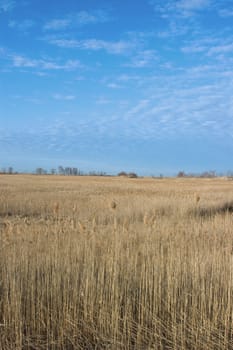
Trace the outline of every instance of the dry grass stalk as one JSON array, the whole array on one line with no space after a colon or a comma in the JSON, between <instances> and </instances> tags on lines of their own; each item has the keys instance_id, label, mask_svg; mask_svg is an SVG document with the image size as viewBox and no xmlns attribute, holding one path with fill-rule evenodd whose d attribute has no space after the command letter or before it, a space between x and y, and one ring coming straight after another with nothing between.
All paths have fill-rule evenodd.
<instances>
[{"instance_id":1,"label":"dry grass stalk","mask_svg":"<svg viewBox=\"0 0 233 350\"><path fill-rule=\"evenodd\" d=\"M43 178L10 176L2 178L0 186L11 188L8 198L15 194L7 203L0 202L1 217L8 212L14 213L0 227L0 349L6 350L21 349L48 349L53 350L88 349L117 349L121 350L144 349L161 350L165 349L182 350L231 350L233 345L232 322L233 307L232 288L233 267L232 263L232 204L226 204L226 192L231 198L233 191L229 182L196 180L154 180L146 179L134 183L126 179L116 182L112 179L86 178L75 180L59 177L59 181L49 178L46 186ZM219 208L214 216L187 215L189 210L201 211L199 207L186 195L195 193L196 187L200 190L209 208ZM62 203L62 218L55 220L48 213L47 202ZM79 221L72 214L73 204L76 200L77 185L79 192ZM99 199L103 191L111 208ZM59 205L54 207L54 215L59 216ZM112 207L111 202L122 204ZM14 216L21 211L22 216ZM40 213L39 218L33 213ZM142 209L145 214L142 218Z\"/></svg>"},{"instance_id":2,"label":"dry grass stalk","mask_svg":"<svg viewBox=\"0 0 233 350\"><path fill-rule=\"evenodd\" d=\"M143 221L144 225L149 225L150 219L148 214L146 212L143 217Z\"/></svg>"},{"instance_id":3,"label":"dry grass stalk","mask_svg":"<svg viewBox=\"0 0 233 350\"><path fill-rule=\"evenodd\" d=\"M58 216L59 212L60 206L58 202L55 202L53 208L53 210L54 216Z\"/></svg>"},{"instance_id":4,"label":"dry grass stalk","mask_svg":"<svg viewBox=\"0 0 233 350\"><path fill-rule=\"evenodd\" d=\"M92 231L95 232L97 227L96 219L95 215L92 220Z\"/></svg>"}]
</instances>

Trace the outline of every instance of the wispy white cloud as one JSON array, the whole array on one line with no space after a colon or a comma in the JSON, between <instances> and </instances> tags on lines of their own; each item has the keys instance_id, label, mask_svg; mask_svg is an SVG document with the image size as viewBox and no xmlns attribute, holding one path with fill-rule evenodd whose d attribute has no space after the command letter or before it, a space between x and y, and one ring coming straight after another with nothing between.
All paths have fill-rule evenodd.
<instances>
[{"instance_id":1,"label":"wispy white cloud","mask_svg":"<svg viewBox=\"0 0 233 350\"><path fill-rule=\"evenodd\" d=\"M59 30L67 28L69 25L70 27L70 20L66 19L55 19L48 22L44 25L44 29L47 30Z\"/></svg>"},{"instance_id":2,"label":"wispy white cloud","mask_svg":"<svg viewBox=\"0 0 233 350\"><path fill-rule=\"evenodd\" d=\"M59 63L55 61L50 60L38 59L34 59L28 58L24 56L18 55L10 55L12 62L13 67L20 68L37 68L43 70L74 70L79 68L83 68L83 66L80 62L79 60L67 60L67 61L63 63Z\"/></svg>"},{"instance_id":3,"label":"wispy white cloud","mask_svg":"<svg viewBox=\"0 0 233 350\"><path fill-rule=\"evenodd\" d=\"M211 5L212 0L180 0L176 1L166 0L162 3L164 4L159 3L155 0L150 0L149 2L154 8L157 13L163 18L169 18L172 14L173 18L175 16L189 17L194 15L198 12L203 10L207 8Z\"/></svg>"},{"instance_id":4,"label":"wispy white cloud","mask_svg":"<svg viewBox=\"0 0 233 350\"><path fill-rule=\"evenodd\" d=\"M34 74L40 77L48 77L49 75L49 73L48 72L40 71L35 71Z\"/></svg>"},{"instance_id":5,"label":"wispy white cloud","mask_svg":"<svg viewBox=\"0 0 233 350\"><path fill-rule=\"evenodd\" d=\"M12 0L0 0L0 12L7 12L12 10L16 5L16 1Z\"/></svg>"},{"instance_id":6,"label":"wispy white cloud","mask_svg":"<svg viewBox=\"0 0 233 350\"><path fill-rule=\"evenodd\" d=\"M193 44L186 46L182 47L181 50L184 53L198 53L205 52L207 48L206 47L206 46L199 44L193 43L195 44Z\"/></svg>"},{"instance_id":7,"label":"wispy white cloud","mask_svg":"<svg viewBox=\"0 0 233 350\"><path fill-rule=\"evenodd\" d=\"M158 60L158 55L156 51L154 50L142 50L132 57L131 62L126 65L133 68L142 68L150 66L156 61Z\"/></svg>"},{"instance_id":8,"label":"wispy white cloud","mask_svg":"<svg viewBox=\"0 0 233 350\"><path fill-rule=\"evenodd\" d=\"M127 111L126 116L127 118L142 112L146 109L150 102L150 100L148 99L144 99L140 101L139 101L136 106L134 106L129 110Z\"/></svg>"},{"instance_id":9,"label":"wispy white cloud","mask_svg":"<svg viewBox=\"0 0 233 350\"><path fill-rule=\"evenodd\" d=\"M118 76L117 79L118 81L123 82L135 82L140 80L143 78L139 75L131 74L122 74Z\"/></svg>"},{"instance_id":10,"label":"wispy white cloud","mask_svg":"<svg viewBox=\"0 0 233 350\"><path fill-rule=\"evenodd\" d=\"M173 20L178 18L182 18L187 19L193 17L198 14L202 13L206 10L214 12L220 16L224 18L233 16L233 7L229 2L213 0L164 0L162 4L156 0L149 0L149 2L154 8L155 12L165 19Z\"/></svg>"},{"instance_id":11,"label":"wispy white cloud","mask_svg":"<svg viewBox=\"0 0 233 350\"><path fill-rule=\"evenodd\" d=\"M100 50L104 50L112 54L117 54L128 53L130 49L131 51L136 46L135 42L121 40L117 41L109 41L94 39L81 40L67 39L61 39L47 38L48 42L59 47L68 48L76 48L84 50L96 51Z\"/></svg>"},{"instance_id":12,"label":"wispy white cloud","mask_svg":"<svg viewBox=\"0 0 233 350\"><path fill-rule=\"evenodd\" d=\"M76 98L76 96L72 95L65 95L56 93L56 94L53 95L53 98L56 100L71 101L75 100Z\"/></svg>"},{"instance_id":13,"label":"wispy white cloud","mask_svg":"<svg viewBox=\"0 0 233 350\"><path fill-rule=\"evenodd\" d=\"M209 56L213 56L213 58L218 58L217 54L226 55L233 52L233 42L231 37L225 36L224 39L221 35L220 37L214 36L216 37L210 37L206 38L204 37L194 41L190 40L190 42L186 45L181 48L182 53L193 54L198 54L203 53L203 55Z\"/></svg>"},{"instance_id":14,"label":"wispy white cloud","mask_svg":"<svg viewBox=\"0 0 233 350\"><path fill-rule=\"evenodd\" d=\"M157 16L161 18L167 22L166 26L164 26L164 29L160 28L157 33L157 37L162 39L167 38L180 37L188 35L190 36L198 35L200 31L201 25L200 18L211 11L216 12L216 0L165 0L161 1L153 0L149 0L149 4L151 4L154 9L155 16Z\"/></svg>"},{"instance_id":15,"label":"wispy white cloud","mask_svg":"<svg viewBox=\"0 0 233 350\"><path fill-rule=\"evenodd\" d=\"M35 24L35 21L28 19L26 20L24 20L20 22L20 21L11 20L8 24L9 28L15 29L21 31L25 31L25 32L32 28Z\"/></svg>"},{"instance_id":16,"label":"wispy white cloud","mask_svg":"<svg viewBox=\"0 0 233 350\"><path fill-rule=\"evenodd\" d=\"M39 61L37 60L31 59L18 55L13 55L12 58L12 62L14 67L26 67L31 68L38 67L39 65Z\"/></svg>"},{"instance_id":17,"label":"wispy white cloud","mask_svg":"<svg viewBox=\"0 0 233 350\"><path fill-rule=\"evenodd\" d=\"M170 37L174 37L183 36L187 34L190 30L190 27L186 24L188 23L180 23L174 18L170 18L169 21L168 25L165 30L161 30L157 33L157 37L161 39L165 39Z\"/></svg>"},{"instance_id":18,"label":"wispy white cloud","mask_svg":"<svg viewBox=\"0 0 233 350\"><path fill-rule=\"evenodd\" d=\"M183 12L183 14L188 14L193 11L197 11L202 10L209 6L211 2L210 0L181 0L176 3L176 7L178 10Z\"/></svg>"},{"instance_id":19,"label":"wispy white cloud","mask_svg":"<svg viewBox=\"0 0 233 350\"><path fill-rule=\"evenodd\" d=\"M103 23L108 21L111 19L110 18L106 12L101 10L98 10L90 12L86 11L81 11L77 13L69 14L62 18L57 18L47 22L44 26L44 30L61 30L73 27L86 25L91 24Z\"/></svg>"},{"instance_id":20,"label":"wispy white cloud","mask_svg":"<svg viewBox=\"0 0 233 350\"><path fill-rule=\"evenodd\" d=\"M108 22L110 19L109 15L104 11L102 10L97 10L92 12L82 11L76 14L71 16L76 23L81 25L90 24L101 23Z\"/></svg>"},{"instance_id":21,"label":"wispy white cloud","mask_svg":"<svg viewBox=\"0 0 233 350\"><path fill-rule=\"evenodd\" d=\"M118 89L122 88L122 86L118 84L114 83L109 83L108 82L107 87L113 89Z\"/></svg>"},{"instance_id":22,"label":"wispy white cloud","mask_svg":"<svg viewBox=\"0 0 233 350\"><path fill-rule=\"evenodd\" d=\"M221 45L214 46L210 48L209 47L208 54L211 55L220 54L229 53L233 52L233 42L229 44Z\"/></svg>"},{"instance_id":23,"label":"wispy white cloud","mask_svg":"<svg viewBox=\"0 0 233 350\"><path fill-rule=\"evenodd\" d=\"M43 69L52 70L75 70L81 68L83 68L83 66L80 62L79 60L67 60L67 61L63 63L59 63L51 61L46 61L42 60L41 63L42 63L42 67Z\"/></svg>"}]
</instances>

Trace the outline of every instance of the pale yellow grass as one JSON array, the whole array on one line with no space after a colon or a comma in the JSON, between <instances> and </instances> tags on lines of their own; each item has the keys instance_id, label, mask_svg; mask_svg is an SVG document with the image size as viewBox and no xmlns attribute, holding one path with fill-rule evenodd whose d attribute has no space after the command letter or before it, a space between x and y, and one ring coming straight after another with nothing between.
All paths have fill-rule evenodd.
<instances>
[{"instance_id":1,"label":"pale yellow grass","mask_svg":"<svg viewBox=\"0 0 233 350\"><path fill-rule=\"evenodd\" d=\"M232 183L223 179L174 179L168 180L84 177L34 176L0 176L0 349L68 349L139 349L210 350L233 349L233 219L231 210L211 211L211 208L225 208L223 204L233 199Z\"/></svg>"}]
</instances>

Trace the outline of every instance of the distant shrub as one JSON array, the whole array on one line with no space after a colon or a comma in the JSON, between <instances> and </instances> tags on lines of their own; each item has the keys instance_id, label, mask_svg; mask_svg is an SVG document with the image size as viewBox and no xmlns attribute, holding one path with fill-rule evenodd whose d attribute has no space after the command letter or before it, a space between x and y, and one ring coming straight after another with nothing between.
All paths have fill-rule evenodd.
<instances>
[{"instance_id":1,"label":"distant shrub","mask_svg":"<svg viewBox=\"0 0 233 350\"><path fill-rule=\"evenodd\" d=\"M132 172L128 174L128 177L131 178L138 178L138 175L136 173Z\"/></svg>"},{"instance_id":2,"label":"distant shrub","mask_svg":"<svg viewBox=\"0 0 233 350\"><path fill-rule=\"evenodd\" d=\"M188 213L190 215L194 215L192 216L196 217L210 218L216 215L223 215L227 213L233 214L233 201L226 201L224 203L210 207L202 206L204 207L196 207L189 210Z\"/></svg>"},{"instance_id":3,"label":"distant shrub","mask_svg":"<svg viewBox=\"0 0 233 350\"><path fill-rule=\"evenodd\" d=\"M122 171L118 173L117 176L123 176L127 177L129 175L124 171Z\"/></svg>"},{"instance_id":4,"label":"distant shrub","mask_svg":"<svg viewBox=\"0 0 233 350\"><path fill-rule=\"evenodd\" d=\"M186 175L184 171L179 171L177 175L177 177L185 177Z\"/></svg>"}]
</instances>

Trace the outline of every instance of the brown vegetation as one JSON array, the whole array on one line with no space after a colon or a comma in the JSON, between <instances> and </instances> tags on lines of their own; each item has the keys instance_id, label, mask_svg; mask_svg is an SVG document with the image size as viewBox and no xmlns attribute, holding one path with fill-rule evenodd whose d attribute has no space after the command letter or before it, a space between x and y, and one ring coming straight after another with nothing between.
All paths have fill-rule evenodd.
<instances>
[{"instance_id":1,"label":"brown vegetation","mask_svg":"<svg viewBox=\"0 0 233 350\"><path fill-rule=\"evenodd\" d=\"M125 349L224 350L233 348L233 241L232 230L233 224L232 207L233 190L230 182L223 179L141 179L84 177L26 176L3 176L0 180L0 349L6 350L25 349L68 349Z\"/></svg>"}]
</instances>

